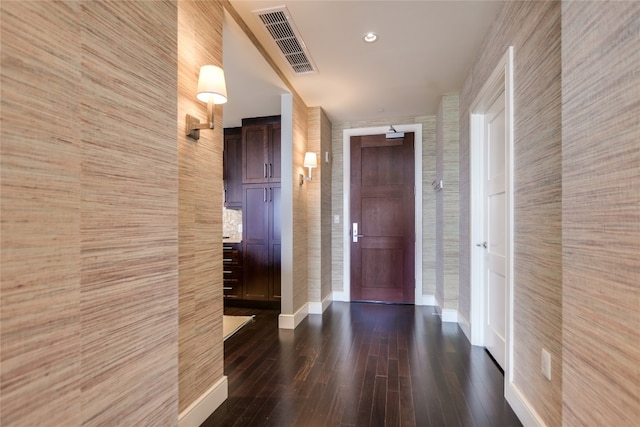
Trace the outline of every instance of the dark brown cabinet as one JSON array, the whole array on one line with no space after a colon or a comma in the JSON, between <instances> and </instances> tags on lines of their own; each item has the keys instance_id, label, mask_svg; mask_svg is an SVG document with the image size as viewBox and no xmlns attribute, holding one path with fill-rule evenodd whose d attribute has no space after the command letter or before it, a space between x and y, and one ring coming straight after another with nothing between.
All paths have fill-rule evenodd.
<instances>
[{"instance_id":1,"label":"dark brown cabinet","mask_svg":"<svg viewBox=\"0 0 640 427\"><path fill-rule=\"evenodd\" d=\"M223 294L225 299L241 299L243 294L243 270L242 243L223 243Z\"/></svg>"},{"instance_id":2,"label":"dark brown cabinet","mask_svg":"<svg viewBox=\"0 0 640 427\"><path fill-rule=\"evenodd\" d=\"M227 303L240 306L278 306L281 298L281 239L280 235L281 219L280 197L281 161L281 136L280 115L243 119L241 128L226 128L224 134L224 175L225 207L229 209L242 209L243 224L243 238L241 244L224 244L224 296Z\"/></svg>"},{"instance_id":3,"label":"dark brown cabinet","mask_svg":"<svg viewBox=\"0 0 640 427\"><path fill-rule=\"evenodd\" d=\"M281 177L280 173L281 169L280 159L281 155L281 146L280 141L281 137L280 116L267 117L247 119L243 119L242 124L242 180L244 184L248 184L270 182L280 182Z\"/></svg>"},{"instance_id":4,"label":"dark brown cabinet","mask_svg":"<svg viewBox=\"0 0 640 427\"><path fill-rule=\"evenodd\" d=\"M281 296L280 289L281 284L280 275L281 266L280 245L281 240L280 217L280 185L262 184L244 184L243 189L243 294L242 298L247 300L262 301L279 301Z\"/></svg>"},{"instance_id":5,"label":"dark brown cabinet","mask_svg":"<svg viewBox=\"0 0 640 427\"><path fill-rule=\"evenodd\" d=\"M224 189L224 204L227 209L242 209L242 127L228 128L224 129L223 173Z\"/></svg>"}]
</instances>

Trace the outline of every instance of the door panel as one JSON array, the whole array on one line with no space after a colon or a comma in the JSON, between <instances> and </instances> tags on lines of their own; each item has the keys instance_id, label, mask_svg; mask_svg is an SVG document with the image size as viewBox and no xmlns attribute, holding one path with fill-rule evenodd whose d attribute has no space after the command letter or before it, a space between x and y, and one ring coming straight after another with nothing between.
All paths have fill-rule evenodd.
<instances>
[{"instance_id":1,"label":"door panel","mask_svg":"<svg viewBox=\"0 0 640 427\"><path fill-rule=\"evenodd\" d=\"M243 239L244 291L243 298L251 300L267 300L269 288L269 254L268 189L263 185L244 185Z\"/></svg>"},{"instance_id":2,"label":"door panel","mask_svg":"<svg viewBox=\"0 0 640 427\"><path fill-rule=\"evenodd\" d=\"M281 297L281 214L281 186L273 186L269 188L271 192L270 201L270 239L269 238L270 252L269 254L271 269L269 300L279 300Z\"/></svg>"},{"instance_id":3,"label":"door panel","mask_svg":"<svg viewBox=\"0 0 640 427\"><path fill-rule=\"evenodd\" d=\"M242 159L243 169L243 183L257 183L264 182L267 178L267 172L268 165L266 161L268 155L267 150L268 137L265 126L257 125L250 126L246 125L242 127L243 141Z\"/></svg>"},{"instance_id":4,"label":"door panel","mask_svg":"<svg viewBox=\"0 0 640 427\"><path fill-rule=\"evenodd\" d=\"M269 158L269 180L273 182L280 182L281 178L281 124L270 124L267 131L270 133Z\"/></svg>"},{"instance_id":5,"label":"door panel","mask_svg":"<svg viewBox=\"0 0 640 427\"><path fill-rule=\"evenodd\" d=\"M485 252L485 287L486 291L485 302L485 346L494 358L503 369L506 356L506 297L507 293L506 282L506 224L508 224L506 190L506 148L504 94L503 92L489 109L485 117L485 160L485 174L484 195L485 222L484 226L487 245Z\"/></svg>"},{"instance_id":6,"label":"door panel","mask_svg":"<svg viewBox=\"0 0 640 427\"><path fill-rule=\"evenodd\" d=\"M370 301L404 303L414 303L415 287L414 262L415 253L414 208L414 160L413 133L407 133L403 139L386 139L385 135L359 136L351 137L351 223L358 223L358 236L351 243L351 301Z\"/></svg>"}]
</instances>

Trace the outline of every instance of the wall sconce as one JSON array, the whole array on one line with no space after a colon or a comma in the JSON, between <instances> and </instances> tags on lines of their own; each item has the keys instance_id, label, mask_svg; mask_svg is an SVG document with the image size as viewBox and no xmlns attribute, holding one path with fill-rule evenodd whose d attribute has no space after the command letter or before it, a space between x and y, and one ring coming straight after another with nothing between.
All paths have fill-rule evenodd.
<instances>
[{"instance_id":1,"label":"wall sconce","mask_svg":"<svg viewBox=\"0 0 640 427\"><path fill-rule=\"evenodd\" d=\"M308 177L304 177L301 173L300 176L300 185L302 185L305 180L312 180L312 169L317 167L317 157L315 152L306 152L305 154L303 166L308 168L309 173Z\"/></svg>"},{"instance_id":2,"label":"wall sconce","mask_svg":"<svg viewBox=\"0 0 640 427\"><path fill-rule=\"evenodd\" d=\"M200 120L188 114L186 116L186 135L196 140L200 139L200 129L214 129L214 104L223 104L227 102L227 93L223 69L213 65L205 65L200 68L196 98L201 101L207 103L207 122L200 124Z\"/></svg>"}]
</instances>

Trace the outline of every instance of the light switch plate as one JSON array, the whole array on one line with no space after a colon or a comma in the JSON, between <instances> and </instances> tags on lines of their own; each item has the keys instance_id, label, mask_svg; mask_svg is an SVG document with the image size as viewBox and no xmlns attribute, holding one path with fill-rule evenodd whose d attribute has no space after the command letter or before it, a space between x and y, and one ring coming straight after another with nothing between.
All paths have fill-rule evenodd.
<instances>
[{"instance_id":1,"label":"light switch plate","mask_svg":"<svg viewBox=\"0 0 640 427\"><path fill-rule=\"evenodd\" d=\"M551 357L550 353L546 350L542 348L542 353L541 366L543 374L547 380L551 381Z\"/></svg>"}]
</instances>

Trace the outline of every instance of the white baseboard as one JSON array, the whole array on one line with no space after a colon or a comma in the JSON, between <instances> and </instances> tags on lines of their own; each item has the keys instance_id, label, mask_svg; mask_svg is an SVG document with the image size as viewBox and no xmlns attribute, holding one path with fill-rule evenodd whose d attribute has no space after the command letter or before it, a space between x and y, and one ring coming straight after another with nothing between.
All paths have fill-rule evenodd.
<instances>
[{"instance_id":1,"label":"white baseboard","mask_svg":"<svg viewBox=\"0 0 640 427\"><path fill-rule=\"evenodd\" d=\"M306 318L309 313L309 303L305 303L294 315L282 314L279 315L278 323L280 329L295 329L304 318Z\"/></svg>"},{"instance_id":2,"label":"white baseboard","mask_svg":"<svg viewBox=\"0 0 640 427\"><path fill-rule=\"evenodd\" d=\"M458 321L458 311L453 309L442 309L441 315L442 317L442 322L450 322L457 323Z\"/></svg>"},{"instance_id":3,"label":"white baseboard","mask_svg":"<svg viewBox=\"0 0 640 427\"><path fill-rule=\"evenodd\" d=\"M228 381L227 376L224 376L219 380L204 393L193 402L193 403L178 415L178 427L199 427L228 397Z\"/></svg>"},{"instance_id":4,"label":"white baseboard","mask_svg":"<svg viewBox=\"0 0 640 427\"><path fill-rule=\"evenodd\" d=\"M433 306L437 305L436 302L435 295L424 295L423 294L421 303L415 305Z\"/></svg>"},{"instance_id":5,"label":"white baseboard","mask_svg":"<svg viewBox=\"0 0 640 427\"><path fill-rule=\"evenodd\" d=\"M332 300L335 301L346 302L350 302L350 300L344 291L333 291L332 294Z\"/></svg>"},{"instance_id":6,"label":"white baseboard","mask_svg":"<svg viewBox=\"0 0 640 427\"><path fill-rule=\"evenodd\" d=\"M308 314L321 314L331 305L332 301L332 295L333 294L329 293L322 302L308 302Z\"/></svg>"},{"instance_id":7,"label":"white baseboard","mask_svg":"<svg viewBox=\"0 0 640 427\"><path fill-rule=\"evenodd\" d=\"M546 425L523 394L521 392L515 384L509 383L506 388L505 397L507 401L521 422L523 426L532 427L546 427Z\"/></svg>"},{"instance_id":8,"label":"white baseboard","mask_svg":"<svg viewBox=\"0 0 640 427\"><path fill-rule=\"evenodd\" d=\"M469 322L463 315L458 312L458 324L470 343L471 343L471 327Z\"/></svg>"}]
</instances>

